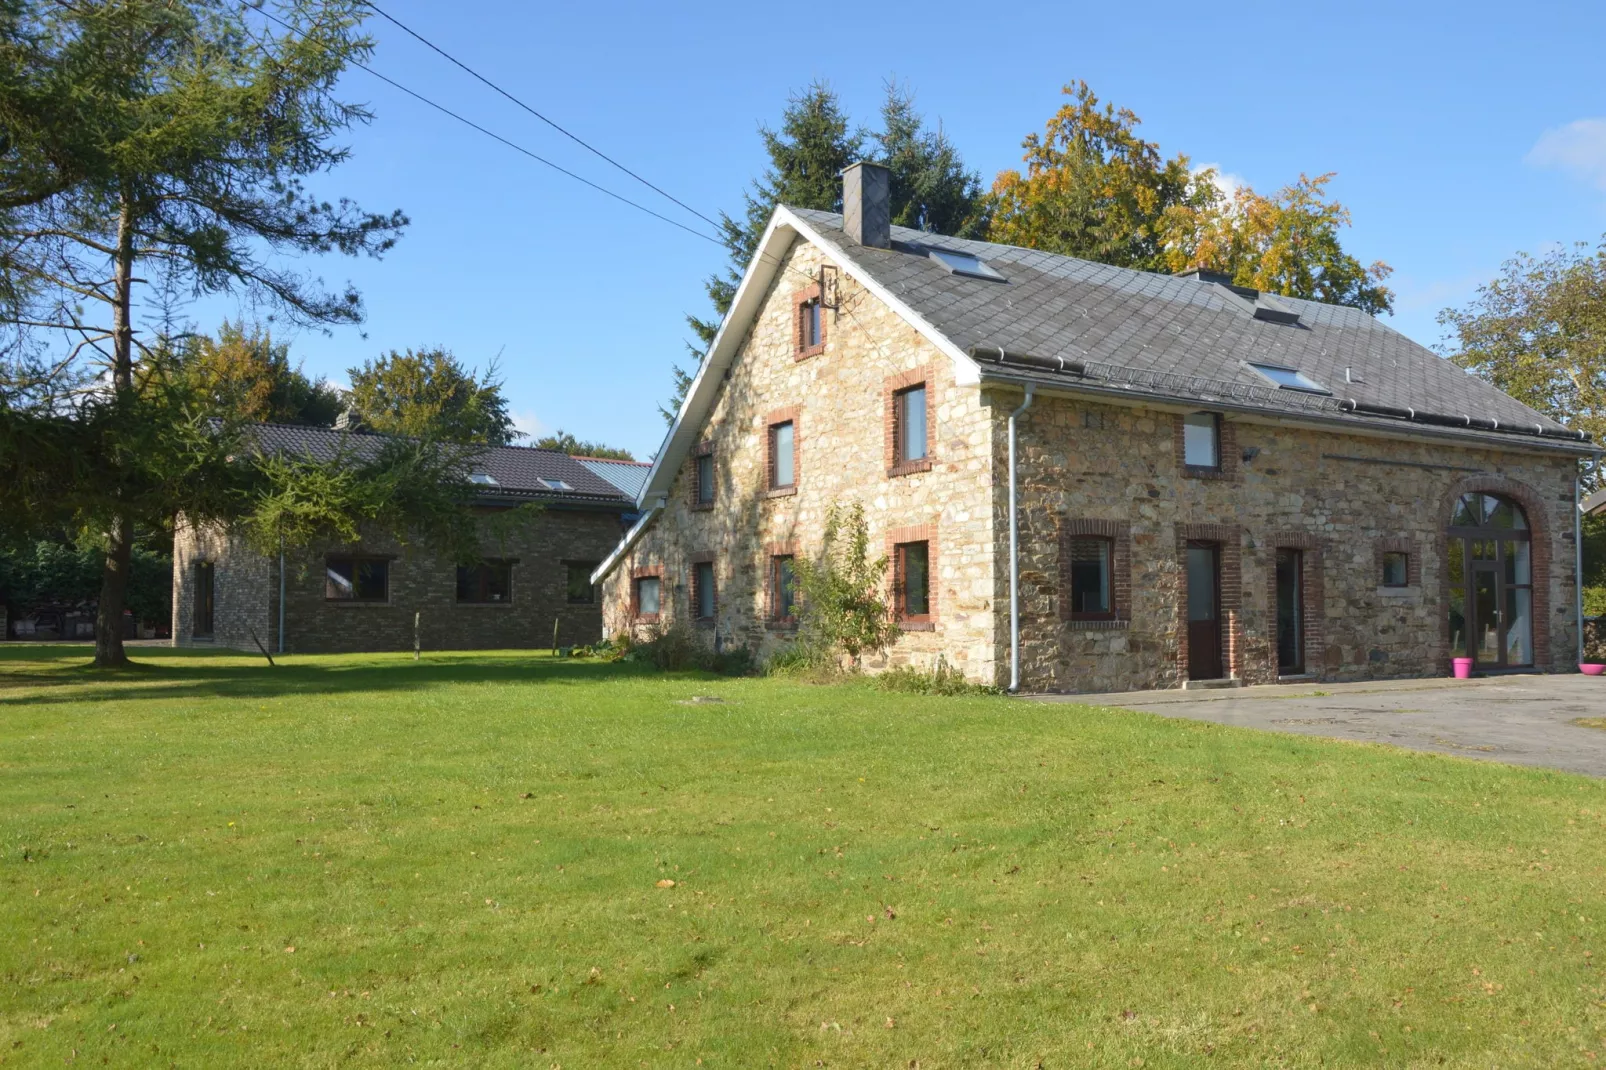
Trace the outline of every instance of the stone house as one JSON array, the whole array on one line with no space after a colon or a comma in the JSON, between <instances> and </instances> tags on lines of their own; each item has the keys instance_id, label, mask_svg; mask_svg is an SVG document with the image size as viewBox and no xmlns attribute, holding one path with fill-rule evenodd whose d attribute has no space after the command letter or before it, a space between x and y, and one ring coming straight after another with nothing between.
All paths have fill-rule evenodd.
<instances>
[{"instance_id":1,"label":"stone house","mask_svg":"<svg viewBox=\"0 0 1606 1070\"><path fill-rule=\"evenodd\" d=\"M1262 294L1206 272L1171 277L889 226L886 171L864 163L845 172L844 215L779 207L637 499L643 515L597 571L609 634L677 619L766 653L795 634L792 560L817 552L830 503L858 500L890 562L888 596L903 630L885 663L931 666L940 656L973 680L1039 690L1089 691L1446 673L1452 656L1472 656L1481 669L1568 670L1576 661L1579 633L1577 513L1579 464L1599 453L1590 443L1356 309Z\"/></svg>"},{"instance_id":2,"label":"stone house","mask_svg":"<svg viewBox=\"0 0 1606 1070\"><path fill-rule=\"evenodd\" d=\"M543 508L485 542L482 562L465 567L381 535L354 545L325 543L279 555L263 555L230 530L178 523L174 537L173 640L176 646L216 645L255 652L258 643L270 651L304 653L410 650L416 634L424 649L540 648L579 644L598 640L602 626L600 599L589 577L635 518L633 494L619 484L638 483L646 466L614 461L622 477L617 484L561 451L505 446L487 448L476 457L472 480L480 491L471 508L487 516L533 501ZM353 431L266 424L255 430L260 449L321 459L377 447L382 436Z\"/></svg>"}]
</instances>

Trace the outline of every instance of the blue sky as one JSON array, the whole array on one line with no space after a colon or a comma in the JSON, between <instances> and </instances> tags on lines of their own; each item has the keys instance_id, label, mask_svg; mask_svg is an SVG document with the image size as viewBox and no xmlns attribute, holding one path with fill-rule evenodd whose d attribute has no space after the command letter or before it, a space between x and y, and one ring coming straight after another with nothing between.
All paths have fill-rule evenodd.
<instances>
[{"instance_id":1,"label":"blue sky","mask_svg":"<svg viewBox=\"0 0 1606 1070\"><path fill-rule=\"evenodd\" d=\"M757 126L776 123L789 93L818 78L830 82L855 120L873 122L889 77L911 86L928 121L939 121L984 180L1020 161L1020 141L1059 107L1061 85L1076 78L1143 118L1142 132L1168 154L1183 151L1268 193L1301 173L1338 172L1332 190L1354 213L1345 246L1361 260L1391 263L1397 299L1393 325L1428 345L1438 340L1437 311L1466 301L1509 255L1606 233L1606 93L1598 74L1606 4L1403 3L1319 5L1298 16L1288 4L1017 4L998 9L953 3L824 6L464 3L380 0L387 10L453 54L706 214L738 209L743 188L764 164ZM311 373L342 381L346 367L389 349L444 344L471 365L498 359L512 405L526 430L562 428L648 455L660 445L671 362L685 361L686 312L707 310L702 280L725 261L721 249L594 193L353 69L343 82L347 98L369 102L378 118L352 135L353 160L312 187L324 196L350 196L371 210L404 209L413 224L382 262L323 257L304 266L334 284L352 280L367 299L364 326L287 335ZM672 215L679 212L375 16L375 69L588 177ZM188 310L203 330L241 311L233 300L207 299Z\"/></svg>"}]
</instances>

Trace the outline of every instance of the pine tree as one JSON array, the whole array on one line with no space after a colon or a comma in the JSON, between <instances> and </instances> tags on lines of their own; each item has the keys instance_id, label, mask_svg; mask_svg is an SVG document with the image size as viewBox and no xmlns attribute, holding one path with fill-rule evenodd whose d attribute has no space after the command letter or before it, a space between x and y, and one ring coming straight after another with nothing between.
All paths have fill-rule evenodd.
<instances>
[{"instance_id":1,"label":"pine tree","mask_svg":"<svg viewBox=\"0 0 1606 1070\"><path fill-rule=\"evenodd\" d=\"M896 225L944 235L971 238L984 237L988 224L988 201L978 173L966 170L958 152L940 126L930 131L916 110L912 93L889 81L882 110L882 130L873 137L879 149L876 160L890 169L891 222Z\"/></svg>"}]
</instances>

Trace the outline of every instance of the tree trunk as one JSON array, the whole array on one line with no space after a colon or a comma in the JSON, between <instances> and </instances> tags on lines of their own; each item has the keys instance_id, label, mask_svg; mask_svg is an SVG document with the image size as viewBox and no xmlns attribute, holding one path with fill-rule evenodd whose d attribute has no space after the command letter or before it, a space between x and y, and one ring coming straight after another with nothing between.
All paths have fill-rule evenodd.
<instances>
[{"instance_id":1,"label":"tree trunk","mask_svg":"<svg viewBox=\"0 0 1606 1070\"><path fill-rule=\"evenodd\" d=\"M115 668L128 665L123 640L123 618L129 574L133 536L130 520L124 511L118 511L107 522L105 563L97 612L95 666L99 668ZM131 296L133 260L133 234L130 203L124 193L119 215L117 253L114 259L114 307L112 380L118 404L131 404L133 399Z\"/></svg>"}]
</instances>

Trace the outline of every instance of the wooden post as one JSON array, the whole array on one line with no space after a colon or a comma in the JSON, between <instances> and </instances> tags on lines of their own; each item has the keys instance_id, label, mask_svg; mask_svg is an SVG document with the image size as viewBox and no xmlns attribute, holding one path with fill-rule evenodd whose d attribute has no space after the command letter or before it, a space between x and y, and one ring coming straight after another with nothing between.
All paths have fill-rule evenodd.
<instances>
[{"instance_id":1,"label":"wooden post","mask_svg":"<svg viewBox=\"0 0 1606 1070\"><path fill-rule=\"evenodd\" d=\"M415 662L420 660L421 640L421 611L415 611L414 634L414 658Z\"/></svg>"},{"instance_id":2,"label":"wooden post","mask_svg":"<svg viewBox=\"0 0 1606 1070\"><path fill-rule=\"evenodd\" d=\"M558 653L559 619L555 617L553 630L552 653L555 658Z\"/></svg>"}]
</instances>

